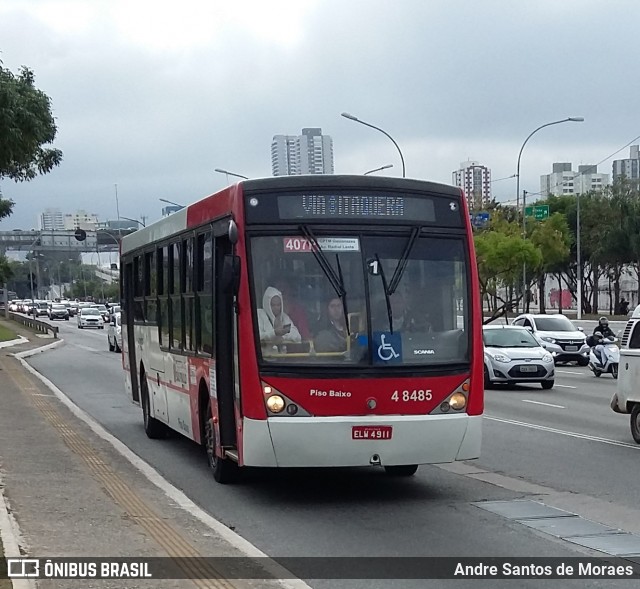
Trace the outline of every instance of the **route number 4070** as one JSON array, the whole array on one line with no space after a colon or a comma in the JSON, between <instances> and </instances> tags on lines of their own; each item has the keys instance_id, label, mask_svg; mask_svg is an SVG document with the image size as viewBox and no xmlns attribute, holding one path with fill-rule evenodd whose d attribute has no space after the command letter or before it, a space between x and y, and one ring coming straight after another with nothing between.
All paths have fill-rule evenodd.
<instances>
[{"instance_id":1,"label":"route number 4070","mask_svg":"<svg viewBox=\"0 0 640 589\"><path fill-rule=\"evenodd\" d=\"M407 390L401 391L395 390L390 399L396 402L401 400L405 402L413 401L417 402L424 401L430 401L432 398L432 390L427 390L418 389L411 391Z\"/></svg>"}]
</instances>

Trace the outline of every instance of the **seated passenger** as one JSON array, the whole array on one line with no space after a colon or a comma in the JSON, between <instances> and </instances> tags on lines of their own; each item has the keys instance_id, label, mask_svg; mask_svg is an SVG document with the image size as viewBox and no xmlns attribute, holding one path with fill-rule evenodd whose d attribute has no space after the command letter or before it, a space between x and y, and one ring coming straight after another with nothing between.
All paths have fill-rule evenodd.
<instances>
[{"instance_id":1,"label":"seated passenger","mask_svg":"<svg viewBox=\"0 0 640 589\"><path fill-rule=\"evenodd\" d=\"M297 327L303 340L310 340L311 334L307 313L303 305L298 302L294 296L289 277L281 277L274 282L275 288L281 292L283 297L283 305L286 306L289 316Z\"/></svg>"},{"instance_id":2,"label":"seated passenger","mask_svg":"<svg viewBox=\"0 0 640 589\"><path fill-rule=\"evenodd\" d=\"M327 314L324 325L317 335L314 341L314 348L316 352L342 352L347 350L347 330L346 328L343 307L341 299L336 297L331 299L327 305Z\"/></svg>"},{"instance_id":3,"label":"seated passenger","mask_svg":"<svg viewBox=\"0 0 640 589\"><path fill-rule=\"evenodd\" d=\"M268 287L265 291L263 298L263 307L257 310L257 316L261 343L281 344L286 342L297 343L301 343L301 338L300 333L290 318L284 311L281 292L272 287Z\"/></svg>"}]
</instances>

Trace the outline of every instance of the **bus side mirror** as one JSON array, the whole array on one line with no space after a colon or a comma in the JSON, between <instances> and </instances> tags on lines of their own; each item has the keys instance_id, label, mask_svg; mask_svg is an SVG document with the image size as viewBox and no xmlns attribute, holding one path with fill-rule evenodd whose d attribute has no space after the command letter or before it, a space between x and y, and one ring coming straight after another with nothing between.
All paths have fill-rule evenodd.
<instances>
[{"instance_id":1,"label":"bus side mirror","mask_svg":"<svg viewBox=\"0 0 640 589\"><path fill-rule=\"evenodd\" d=\"M240 270L241 266L240 257L236 255L225 255L223 261L222 276L221 274L222 291L226 294L231 294L236 295L239 289L240 277Z\"/></svg>"}]
</instances>

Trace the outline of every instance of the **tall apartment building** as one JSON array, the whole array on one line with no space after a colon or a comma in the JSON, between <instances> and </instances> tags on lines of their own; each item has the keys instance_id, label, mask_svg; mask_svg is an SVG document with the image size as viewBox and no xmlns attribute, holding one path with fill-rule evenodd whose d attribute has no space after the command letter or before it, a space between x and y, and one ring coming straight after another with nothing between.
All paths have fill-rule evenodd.
<instances>
[{"instance_id":1,"label":"tall apartment building","mask_svg":"<svg viewBox=\"0 0 640 589\"><path fill-rule=\"evenodd\" d=\"M60 209L54 208L48 208L39 215L39 229L46 231L60 231L65 229L64 218Z\"/></svg>"},{"instance_id":2,"label":"tall apartment building","mask_svg":"<svg viewBox=\"0 0 640 589\"><path fill-rule=\"evenodd\" d=\"M623 176L628 179L637 181L640 180L640 145L634 145L630 147L630 158L621 160L614 160L612 167L612 174L614 182Z\"/></svg>"},{"instance_id":3,"label":"tall apartment building","mask_svg":"<svg viewBox=\"0 0 640 589\"><path fill-rule=\"evenodd\" d=\"M491 189L491 170L475 161L469 161L460 163L460 168L452 173L452 181L454 185L463 189L470 210L480 210L492 201Z\"/></svg>"},{"instance_id":4,"label":"tall apartment building","mask_svg":"<svg viewBox=\"0 0 640 589\"><path fill-rule=\"evenodd\" d=\"M313 174L333 174L334 170L333 147L332 137L323 134L321 128L304 128L301 135L296 136L286 135L277 135L273 137L271 148L272 172L274 176Z\"/></svg>"},{"instance_id":5,"label":"tall apartment building","mask_svg":"<svg viewBox=\"0 0 640 589\"><path fill-rule=\"evenodd\" d=\"M552 164L552 174L541 175L540 180L540 193L543 198L553 195L557 196L570 194L584 194L591 191L601 191L610 183L608 174L598 173L596 165L579 165L577 172L572 170L572 164L565 162Z\"/></svg>"}]
</instances>

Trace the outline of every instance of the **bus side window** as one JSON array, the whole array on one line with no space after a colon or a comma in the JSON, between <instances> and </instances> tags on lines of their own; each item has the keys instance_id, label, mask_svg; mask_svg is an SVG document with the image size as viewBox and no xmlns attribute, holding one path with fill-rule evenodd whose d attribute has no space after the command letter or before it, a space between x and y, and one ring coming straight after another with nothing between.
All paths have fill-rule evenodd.
<instances>
[{"instance_id":1,"label":"bus side window","mask_svg":"<svg viewBox=\"0 0 640 589\"><path fill-rule=\"evenodd\" d=\"M195 259L195 273L196 307L195 311L196 338L197 352L212 356L214 352L214 317L213 294L214 284L213 280L214 272L213 240L210 233L197 235L197 249Z\"/></svg>"},{"instance_id":2,"label":"bus side window","mask_svg":"<svg viewBox=\"0 0 640 589\"><path fill-rule=\"evenodd\" d=\"M634 324L632 333L630 337L628 345L629 349L636 349L640 348L640 320Z\"/></svg>"}]
</instances>

